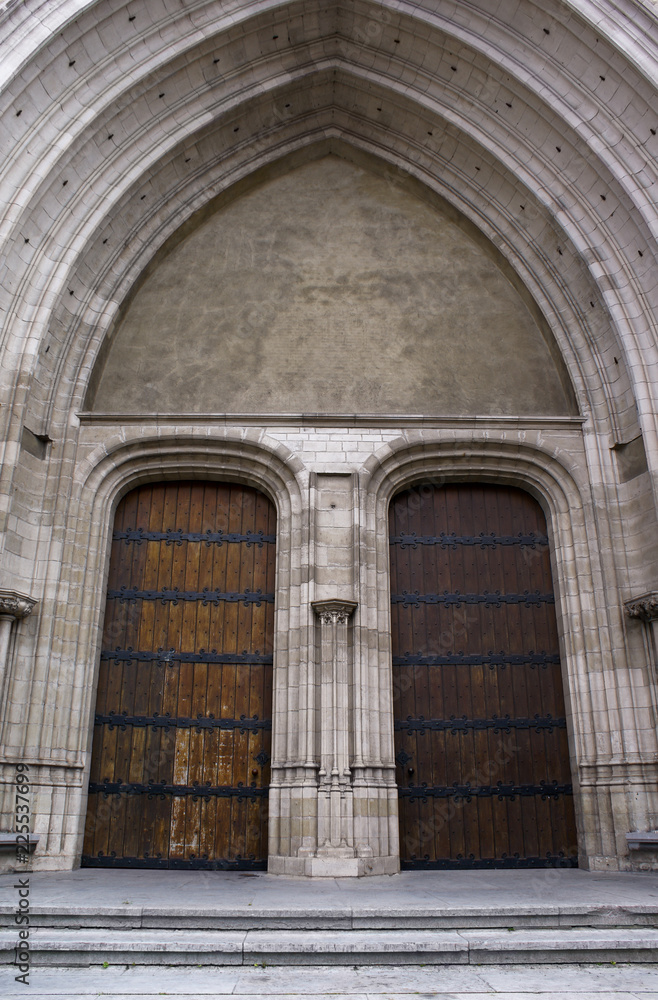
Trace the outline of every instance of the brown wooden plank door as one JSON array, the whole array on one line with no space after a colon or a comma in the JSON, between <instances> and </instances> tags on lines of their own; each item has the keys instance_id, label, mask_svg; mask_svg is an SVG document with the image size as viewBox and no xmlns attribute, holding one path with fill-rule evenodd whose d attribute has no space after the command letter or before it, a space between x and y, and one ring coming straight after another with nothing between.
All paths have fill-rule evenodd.
<instances>
[{"instance_id":1,"label":"brown wooden plank door","mask_svg":"<svg viewBox=\"0 0 658 1000\"><path fill-rule=\"evenodd\" d=\"M267 804L271 734L276 515L271 500L253 488L232 483L172 481L141 486L125 496L118 506L114 526L94 729L87 818L82 865L96 867L265 869L267 860Z\"/></svg>"},{"instance_id":2,"label":"brown wooden plank door","mask_svg":"<svg viewBox=\"0 0 658 1000\"><path fill-rule=\"evenodd\" d=\"M453 869L559 867L577 866L577 848L565 713L546 523L539 503L522 489L496 485L466 483L412 488L395 496L390 504L390 534L395 748L399 794L402 868Z\"/></svg>"}]
</instances>

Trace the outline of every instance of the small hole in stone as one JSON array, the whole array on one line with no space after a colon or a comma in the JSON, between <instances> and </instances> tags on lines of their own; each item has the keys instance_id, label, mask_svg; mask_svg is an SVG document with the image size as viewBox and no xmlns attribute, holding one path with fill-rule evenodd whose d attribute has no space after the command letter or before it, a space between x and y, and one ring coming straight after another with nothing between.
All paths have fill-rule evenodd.
<instances>
[{"instance_id":1,"label":"small hole in stone","mask_svg":"<svg viewBox=\"0 0 658 1000\"><path fill-rule=\"evenodd\" d=\"M22 113L22 109L19 109L16 113L16 117L20 116ZM655 132L654 133L655 135Z\"/></svg>"},{"instance_id":2,"label":"small hole in stone","mask_svg":"<svg viewBox=\"0 0 658 1000\"><path fill-rule=\"evenodd\" d=\"M377 107L376 111L377 110L379 112L383 111L382 110L382 108L381 107Z\"/></svg>"},{"instance_id":3,"label":"small hole in stone","mask_svg":"<svg viewBox=\"0 0 658 1000\"><path fill-rule=\"evenodd\" d=\"M618 365L619 363L617 357L614 357L613 359L615 364Z\"/></svg>"},{"instance_id":4,"label":"small hole in stone","mask_svg":"<svg viewBox=\"0 0 658 1000\"><path fill-rule=\"evenodd\" d=\"M643 252L639 250L638 251L638 255L641 257L643 257Z\"/></svg>"},{"instance_id":5,"label":"small hole in stone","mask_svg":"<svg viewBox=\"0 0 658 1000\"><path fill-rule=\"evenodd\" d=\"M396 44L400 44L400 39L394 39L394 43Z\"/></svg>"},{"instance_id":6,"label":"small hole in stone","mask_svg":"<svg viewBox=\"0 0 658 1000\"><path fill-rule=\"evenodd\" d=\"M108 238L105 238L102 242L103 244L107 244L108 240Z\"/></svg>"},{"instance_id":7,"label":"small hole in stone","mask_svg":"<svg viewBox=\"0 0 658 1000\"><path fill-rule=\"evenodd\" d=\"M432 137L433 133L432 131L428 131L427 133L430 137L431 135Z\"/></svg>"},{"instance_id":8,"label":"small hole in stone","mask_svg":"<svg viewBox=\"0 0 658 1000\"><path fill-rule=\"evenodd\" d=\"M512 108L512 104L508 102L506 102L506 106L509 108Z\"/></svg>"},{"instance_id":9,"label":"small hole in stone","mask_svg":"<svg viewBox=\"0 0 658 1000\"><path fill-rule=\"evenodd\" d=\"M655 136L657 134L656 129L650 128L650 133ZM22 113L20 111L16 113L18 114Z\"/></svg>"},{"instance_id":10,"label":"small hole in stone","mask_svg":"<svg viewBox=\"0 0 658 1000\"><path fill-rule=\"evenodd\" d=\"M520 205L521 210L525 210L525 206L524 205Z\"/></svg>"},{"instance_id":11,"label":"small hole in stone","mask_svg":"<svg viewBox=\"0 0 658 1000\"><path fill-rule=\"evenodd\" d=\"M550 30L546 28L543 28L543 31L546 35L550 35Z\"/></svg>"},{"instance_id":12,"label":"small hole in stone","mask_svg":"<svg viewBox=\"0 0 658 1000\"><path fill-rule=\"evenodd\" d=\"M48 353L50 349L50 345L48 346L47 346L44 353Z\"/></svg>"},{"instance_id":13,"label":"small hole in stone","mask_svg":"<svg viewBox=\"0 0 658 1000\"><path fill-rule=\"evenodd\" d=\"M331 503L330 506L333 510L334 509L336 508L336 504L335 503Z\"/></svg>"},{"instance_id":14,"label":"small hole in stone","mask_svg":"<svg viewBox=\"0 0 658 1000\"><path fill-rule=\"evenodd\" d=\"M606 201L606 196L602 194L600 196L603 201Z\"/></svg>"},{"instance_id":15,"label":"small hole in stone","mask_svg":"<svg viewBox=\"0 0 658 1000\"><path fill-rule=\"evenodd\" d=\"M455 66L451 66L451 70L454 72L458 71L457 70L457 67Z\"/></svg>"},{"instance_id":16,"label":"small hole in stone","mask_svg":"<svg viewBox=\"0 0 658 1000\"><path fill-rule=\"evenodd\" d=\"M108 141L112 139L114 135L114 133L110 133L109 135L108 133L107 139Z\"/></svg>"},{"instance_id":17,"label":"small hole in stone","mask_svg":"<svg viewBox=\"0 0 658 1000\"><path fill-rule=\"evenodd\" d=\"M561 152L561 147L557 146L555 147L558 152Z\"/></svg>"},{"instance_id":18,"label":"small hole in stone","mask_svg":"<svg viewBox=\"0 0 658 1000\"><path fill-rule=\"evenodd\" d=\"M69 289L69 295L72 296L74 295L74 290Z\"/></svg>"},{"instance_id":19,"label":"small hole in stone","mask_svg":"<svg viewBox=\"0 0 658 1000\"><path fill-rule=\"evenodd\" d=\"M606 77L601 75L600 74L600 79L601 81L605 81Z\"/></svg>"},{"instance_id":20,"label":"small hole in stone","mask_svg":"<svg viewBox=\"0 0 658 1000\"><path fill-rule=\"evenodd\" d=\"M71 67L74 65L75 65L76 60L71 60L68 65Z\"/></svg>"},{"instance_id":21,"label":"small hole in stone","mask_svg":"<svg viewBox=\"0 0 658 1000\"><path fill-rule=\"evenodd\" d=\"M285 104L285 108L289 108L291 106L288 102L288 104Z\"/></svg>"},{"instance_id":22,"label":"small hole in stone","mask_svg":"<svg viewBox=\"0 0 658 1000\"><path fill-rule=\"evenodd\" d=\"M146 197L146 195L145 194L140 197L140 200L144 200Z\"/></svg>"},{"instance_id":23,"label":"small hole in stone","mask_svg":"<svg viewBox=\"0 0 658 1000\"><path fill-rule=\"evenodd\" d=\"M593 301L590 300L590 304L591 308L594 308L595 305Z\"/></svg>"},{"instance_id":24,"label":"small hole in stone","mask_svg":"<svg viewBox=\"0 0 658 1000\"><path fill-rule=\"evenodd\" d=\"M68 180L64 180L62 183L62 186L66 186L68 184Z\"/></svg>"},{"instance_id":25,"label":"small hole in stone","mask_svg":"<svg viewBox=\"0 0 658 1000\"><path fill-rule=\"evenodd\" d=\"M29 238L24 238L24 243L27 244L29 243Z\"/></svg>"},{"instance_id":26,"label":"small hole in stone","mask_svg":"<svg viewBox=\"0 0 658 1000\"><path fill-rule=\"evenodd\" d=\"M158 96L160 97L158 98L163 98L165 95L164 91L163 93L162 91Z\"/></svg>"},{"instance_id":27,"label":"small hole in stone","mask_svg":"<svg viewBox=\"0 0 658 1000\"><path fill-rule=\"evenodd\" d=\"M274 35L273 37L272 35L272 40L277 40L279 36L278 35Z\"/></svg>"},{"instance_id":28,"label":"small hole in stone","mask_svg":"<svg viewBox=\"0 0 658 1000\"><path fill-rule=\"evenodd\" d=\"M136 15L132 15L131 17L130 15L128 19L130 23L136 19Z\"/></svg>"},{"instance_id":29,"label":"small hole in stone","mask_svg":"<svg viewBox=\"0 0 658 1000\"><path fill-rule=\"evenodd\" d=\"M478 171L481 169L479 166L475 166L475 170Z\"/></svg>"},{"instance_id":30,"label":"small hole in stone","mask_svg":"<svg viewBox=\"0 0 658 1000\"><path fill-rule=\"evenodd\" d=\"M186 158L184 162L187 163L189 163L191 159L192 158Z\"/></svg>"},{"instance_id":31,"label":"small hole in stone","mask_svg":"<svg viewBox=\"0 0 658 1000\"><path fill-rule=\"evenodd\" d=\"M237 133L239 130L239 126L233 129L234 133Z\"/></svg>"}]
</instances>

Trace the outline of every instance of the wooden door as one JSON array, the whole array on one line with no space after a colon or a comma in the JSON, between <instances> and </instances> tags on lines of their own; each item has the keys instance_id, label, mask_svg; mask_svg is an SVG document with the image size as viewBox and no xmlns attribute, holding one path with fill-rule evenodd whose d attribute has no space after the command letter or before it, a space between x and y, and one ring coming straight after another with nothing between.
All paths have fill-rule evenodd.
<instances>
[{"instance_id":1,"label":"wooden door","mask_svg":"<svg viewBox=\"0 0 658 1000\"><path fill-rule=\"evenodd\" d=\"M146 485L129 493L118 506L113 537L95 719L83 866L155 868L266 869L266 832L271 728L274 589L275 513L272 503L257 490L234 484L180 481Z\"/></svg>"},{"instance_id":2,"label":"wooden door","mask_svg":"<svg viewBox=\"0 0 658 1000\"><path fill-rule=\"evenodd\" d=\"M566 725L546 525L540 506L523 490L493 485L454 484L442 487L424 486L398 494L390 505L390 530L395 748L400 811L402 868L516 868L578 865Z\"/></svg>"}]
</instances>

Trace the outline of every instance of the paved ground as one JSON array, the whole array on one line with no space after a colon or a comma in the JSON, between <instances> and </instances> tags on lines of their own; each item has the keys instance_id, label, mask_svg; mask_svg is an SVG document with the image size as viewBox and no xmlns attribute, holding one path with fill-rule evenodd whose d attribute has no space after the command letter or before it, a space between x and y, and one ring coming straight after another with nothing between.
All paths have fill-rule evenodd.
<instances>
[{"instance_id":1,"label":"paved ground","mask_svg":"<svg viewBox=\"0 0 658 1000\"><path fill-rule=\"evenodd\" d=\"M238 997L242 1000L291 1000L302 997L306 1000L326 1000L329 996L357 1000L481 1000L485 997L516 1000L658 1000L658 966L543 965L539 966L427 967L362 967L354 969L318 967L233 969L205 967L201 969L145 968L36 969L31 973L29 988L13 982L14 969L0 968L0 994L5 1000L73 997L80 998L111 996L121 1000L137 997L150 1000L165 996L181 998Z\"/></svg>"},{"instance_id":2,"label":"paved ground","mask_svg":"<svg viewBox=\"0 0 658 1000\"><path fill-rule=\"evenodd\" d=\"M361 879L291 879L261 873L87 869L73 871L30 873L30 898L32 907L64 907L119 908L125 913L132 907L141 907L199 911L209 907L217 909L252 906L261 911L300 908L331 912L362 908L399 913L425 908L490 908L499 912L502 908L596 905L637 905L658 903L658 873L608 873L569 869L503 871L421 871ZM15 904L14 874L0 875L0 904Z\"/></svg>"}]
</instances>

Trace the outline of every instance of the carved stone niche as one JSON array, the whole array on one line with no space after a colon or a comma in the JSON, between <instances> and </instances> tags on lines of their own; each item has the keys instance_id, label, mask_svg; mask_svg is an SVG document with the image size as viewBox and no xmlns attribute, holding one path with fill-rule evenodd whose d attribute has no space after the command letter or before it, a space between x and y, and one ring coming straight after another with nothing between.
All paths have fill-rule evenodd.
<instances>
[{"instance_id":1,"label":"carved stone niche","mask_svg":"<svg viewBox=\"0 0 658 1000\"><path fill-rule=\"evenodd\" d=\"M8 663L11 630L15 621L23 619L30 615L37 602L33 599L16 591L1 589L0 594L0 699L3 692Z\"/></svg>"},{"instance_id":2,"label":"carved stone niche","mask_svg":"<svg viewBox=\"0 0 658 1000\"><path fill-rule=\"evenodd\" d=\"M650 622L658 620L658 591L653 591L624 602L627 615L631 618L640 619L646 622Z\"/></svg>"}]
</instances>

